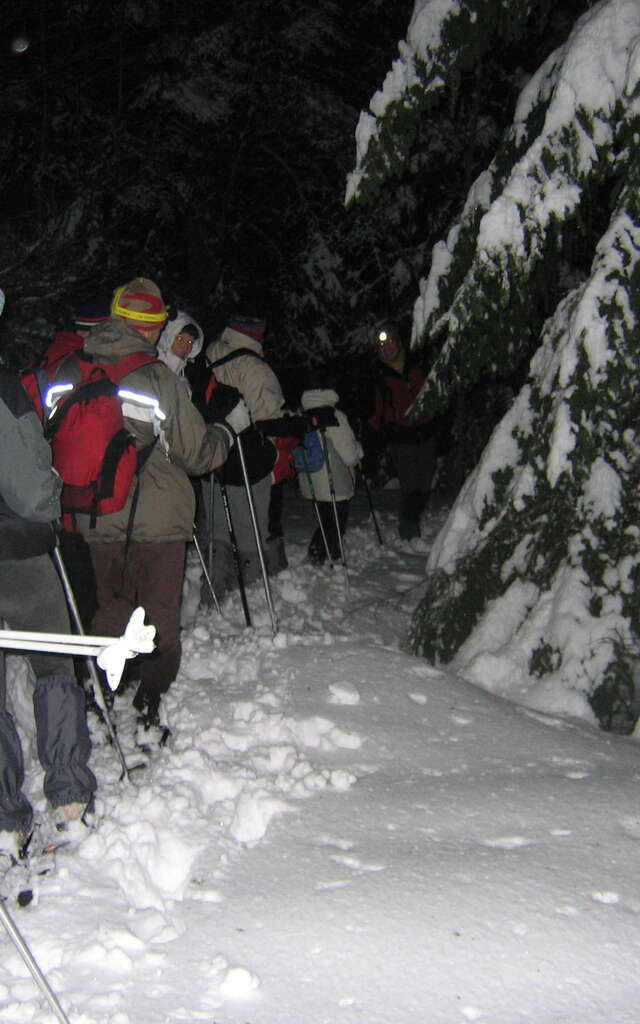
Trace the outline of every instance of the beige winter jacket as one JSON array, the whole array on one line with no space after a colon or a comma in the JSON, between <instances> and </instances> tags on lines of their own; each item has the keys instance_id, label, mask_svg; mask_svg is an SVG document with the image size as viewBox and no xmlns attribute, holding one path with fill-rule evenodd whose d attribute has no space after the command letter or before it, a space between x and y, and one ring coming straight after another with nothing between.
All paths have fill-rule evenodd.
<instances>
[{"instance_id":1,"label":"beige winter jacket","mask_svg":"<svg viewBox=\"0 0 640 1024\"><path fill-rule=\"evenodd\" d=\"M157 439L140 474L139 496L133 526L132 539L149 542L191 540L195 510L194 490L188 477L206 473L220 466L226 460L231 439L224 428L206 424L192 403L182 381L163 363L157 362L137 369L122 379L120 387L156 401L161 416L154 415L146 404L127 399L123 405L125 425L135 437L140 450L145 448ZM91 330L83 348L99 362L114 363L126 356L141 351L155 356L155 348L141 334L117 316ZM78 525L88 542L122 542L126 537L132 496L126 506L119 512L99 517L94 528L90 527L89 516L77 515Z\"/></svg>"},{"instance_id":2,"label":"beige winter jacket","mask_svg":"<svg viewBox=\"0 0 640 1024\"><path fill-rule=\"evenodd\" d=\"M206 353L208 362L214 363L235 351L242 348L249 349L257 355L259 359L251 355L241 355L214 369L217 380L222 383L237 388L241 393L249 409L253 422L277 418L283 414L284 398L279 382L274 372L264 360L262 345L256 340L231 328L226 327L219 340L209 345Z\"/></svg>"}]
</instances>

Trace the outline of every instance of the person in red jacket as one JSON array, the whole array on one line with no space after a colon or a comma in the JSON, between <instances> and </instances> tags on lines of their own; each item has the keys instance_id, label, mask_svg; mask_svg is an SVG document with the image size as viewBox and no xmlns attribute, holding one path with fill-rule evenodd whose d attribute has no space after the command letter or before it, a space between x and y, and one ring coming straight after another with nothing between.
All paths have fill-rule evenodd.
<instances>
[{"instance_id":1,"label":"person in red jacket","mask_svg":"<svg viewBox=\"0 0 640 1024\"><path fill-rule=\"evenodd\" d=\"M391 321L380 324L374 333L379 365L379 372L376 381L373 412L369 419L369 425L377 434L381 442L387 445L400 484L399 535L404 541L420 537L420 519L428 501L436 465L436 450L434 433L425 418L415 422L409 419L408 413L424 385L425 376L418 364L412 360L404 345L399 326Z\"/></svg>"}]
</instances>

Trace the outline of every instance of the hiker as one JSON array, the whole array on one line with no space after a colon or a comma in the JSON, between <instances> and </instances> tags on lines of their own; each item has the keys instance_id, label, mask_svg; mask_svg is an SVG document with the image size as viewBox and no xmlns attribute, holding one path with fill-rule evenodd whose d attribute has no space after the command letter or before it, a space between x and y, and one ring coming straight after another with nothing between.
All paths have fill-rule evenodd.
<instances>
[{"instance_id":1,"label":"hiker","mask_svg":"<svg viewBox=\"0 0 640 1024\"><path fill-rule=\"evenodd\" d=\"M338 561L341 556L340 538L337 531L336 513L342 538L346 530L351 499L354 493L356 476L355 468L362 458L363 450L352 429L345 413L336 408L337 425L327 427L324 431L326 442L326 453L331 465L327 466L323 447L320 442L318 468L314 470L310 459L306 457L297 459L299 488L303 497L316 503L322 526L318 524L309 543L307 555L310 562L317 565L323 564L327 556L324 537L328 544L331 561ZM301 408L307 410L322 406L336 407L339 397L335 390L327 388L305 390L301 397Z\"/></svg>"},{"instance_id":2,"label":"hiker","mask_svg":"<svg viewBox=\"0 0 640 1024\"><path fill-rule=\"evenodd\" d=\"M31 397L40 419L44 420L43 397L61 364L74 352L80 352L91 329L110 318L110 299L99 298L78 305L73 316L73 330L58 331L40 360L22 372L22 381ZM91 622L97 608L96 585L93 567L88 546L81 534L66 529L62 522L58 535L59 547L74 595L83 597L79 609L84 631L89 632ZM84 659L75 659L76 674L80 680L85 676Z\"/></svg>"},{"instance_id":3,"label":"hiker","mask_svg":"<svg viewBox=\"0 0 640 1024\"><path fill-rule=\"evenodd\" d=\"M212 374L212 382L233 386L243 395L250 412L254 429L243 437L243 445L260 535L264 548L265 562L270 575L280 570L284 556L283 538L275 538L275 543L268 543L271 489L279 458L274 433L270 436L255 429L258 420L281 420L285 415L285 401L278 379L264 358L263 345L266 323L263 319L239 317L231 320L218 339L210 344L206 351L207 362ZM245 585L257 579L262 571L241 468L234 455L220 473L226 490ZM219 484L214 483L213 512L213 582L216 593L221 597L236 585L237 578ZM215 387L208 389L208 403L215 399ZM292 436L290 450L299 442Z\"/></svg>"},{"instance_id":4,"label":"hiker","mask_svg":"<svg viewBox=\"0 0 640 1024\"><path fill-rule=\"evenodd\" d=\"M399 326L395 322L385 321L374 332L379 369L373 397L374 409L368 421L378 445L386 443L399 481L400 497L398 527L400 539L409 540L420 537L420 519L428 501L436 465L436 449L433 429L424 418L414 422L409 420L408 412L419 394L426 378L417 362L411 358L405 347Z\"/></svg>"},{"instance_id":5,"label":"hiker","mask_svg":"<svg viewBox=\"0 0 640 1024\"><path fill-rule=\"evenodd\" d=\"M60 552L77 602L80 594L82 598L78 608L84 631L88 633L97 608L97 596L95 575L88 545L80 533L65 529L63 525L59 532L59 540ZM98 298L79 304L73 313L74 332L82 341L82 346L91 329L108 320L110 313L110 298ZM76 674L80 681L84 677L85 668L82 660L75 659Z\"/></svg>"},{"instance_id":6,"label":"hiker","mask_svg":"<svg viewBox=\"0 0 640 1024\"><path fill-rule=\"evenodd\" d=\"M218 340L207 346L206 357L212 374L211 385L218 383L235 387L243 396L249 409L254 430L242 437L260 536L263 542L267 571L271 576L287 566L283 538L277 527L277 511L272 506L271 527L276 523L276 532L270 533L269 515L272 485L295 476L292 453L308 429L311 420L328 424L337 422L331 408L316 409L307 415L292 414L286 410L284 396L278 379L264 358L263 342L267 321L258 318L236 317L229 321ZM244 483L234 453L222 470L239 553L244 583L248 584L258 578L261 567ZM219 596L235 585L236 576L222 501L216 486L213 505L214 571L214 588ZM209 401L215 402L215 385L208 388Z\"/></svg>"},{"instance_id":7,"label":"hiker","mask_svg":"<svg viewBox=\"0 0 640 1024\"><path fill-rule=\"evenodd\" d=\"M194 361L202 349L204 338L202 329L189 313L178 309L175 313L171 313L159 337L157 345L157 355L182 381L191 395L191 387L185 375L187 364Z\"/></svg>"},{"instance_id":8,"label":"hiker","mask_svg":"<svg viewBox=\"0 0 640 1024\"><path fill-rule=\"evenodd\" d=\"M98 364L115 365L137 353L148 357L145 364L127 374L119 383L125 427L135 439L138 452L137 482L120 510L94 516L83 513L74 514L75 524L89 544L97 580L98 608L91 627L96 635L121 635L135 606L141 605L156 628L156 650L135 664L139 680L132 703L138 713L138 741L152 747L171 733L160 717L161 699L176 678L180 662L180 608L187 542L192 538L195 498L189 476L207 473L223 464L237 434L250 423L246 406L235 392L230 408L220 414L219 421L207 426L192 402L182 380L156 357L155 345L168 314L159 287L151 280L139 277L114 292L109 319L92 330L85 341L85 354Z\"/></svg>"},{"instance_id":9,"label":"hiker","mask_svg":"<svg viewBox=\"0 0 640 1024\"><path fill-rule=\"evenodd\" d=\"M157 356L179 377L193 402L194 397L190 381L186 374L188 364L193 363L202 350L204 335L201 327L188 312L179 309L171 312L157 342ZM213 603L213 598L209 591L203 587L201 600L194 603L189 597L189 588L187 581L191 575L187 570L185 581L181 618L183 628L195 625L195 616L199 603L206 604ZM191 483L194 490L196 505L194 531L201 538L206 535L206 515L203 505L203 477L192 477Z\"/></svg>"},{"instance_id":10,"label":"hiker","mask_svg":"<svg viewBox=\"0 0 640 1024\"><path fill-rule=\"evenodd\" d=\"M56 543L55 524L60 516L60 480L51 467L51 451L45 439L36 412L17 375L0 370L0 427L4 441L0 450L0 616L11 629L69 634L71 630L64 592L50 555ZM84 693L75 678L71 656L35 651L27 654L35 679L33 703L38 755L44 772L43 791L57 821L64 823L79 819L91 807L97 782L89 766L91 746L86 720ZM24 759L15 723L6 705L4 659L0 659L0 847L15 855L31 833L33 810L24 792Z\"/></svg>"}]
</instances>

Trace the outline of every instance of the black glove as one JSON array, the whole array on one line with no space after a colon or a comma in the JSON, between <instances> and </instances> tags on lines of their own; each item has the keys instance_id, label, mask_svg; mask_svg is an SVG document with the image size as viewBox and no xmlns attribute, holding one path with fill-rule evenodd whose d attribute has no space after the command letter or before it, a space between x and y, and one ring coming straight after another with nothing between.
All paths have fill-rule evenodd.
<instances>
[{"instance_id":1,"label":"black glove","mask_svg":"<svg viewBox=\"0 0 640 1024\"><path fill-rule=\"evenodd\" d=\"M288 414L281 417L264 420L259 420L254 423L256 429L270 437L294 437L301 441L309 429L308 419L303 414Z\"/></svg>"},{"instance_id":2,"label":"black glove","mask_svg":"<svg viewBox=\"0 0 640 1024\"><path fill-rule=\"evenodd\" d=\"M305 410L306 415L310 423L310 429L314 429L318 428L322 429L331 426L338 426L338 421L334 407L330 406L319 406L317 407Z\"/></svg>"},{"instance_id":3,"label":"black glove","mask_svg":"<svg viewBox=\"0 0 640 1024\"><path fill-rule=\"evenodd\" d=\"M236 388L219 382L214 389L207 405L204 416L205 420L210 423L219 423L231 429L234 434L238 434L250 425L250 416L242 395Z\"/></svg>"}]
</instances>

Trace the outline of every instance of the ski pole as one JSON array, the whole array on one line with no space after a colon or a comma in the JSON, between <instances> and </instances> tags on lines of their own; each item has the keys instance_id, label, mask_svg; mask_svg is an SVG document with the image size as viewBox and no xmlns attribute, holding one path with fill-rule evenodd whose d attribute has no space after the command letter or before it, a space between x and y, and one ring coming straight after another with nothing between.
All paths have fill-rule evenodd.
<instances>
[{"instance_id":1,"label":"ski pole","mask_svg":"<svg viewBox=\"0 0 640 1024\"><path fill-rule=\"evenodd\" d=\"M83 635L41 632L35 631L0 630L0 647L39 650L44 651L49 650L55 653L69 653L75 656L84 655L98 658L102 649L110 647L119 642L122 638L109 636Z\"/></svg>"},{"instance_id":2,"label":"ski pole","mask_svg":"<svg viewBox=\"0 0 640 1024\"><path fill-rule=\"evenodd\" d=\"M212 583L211 576L204 559L197 537L196 531L194 529L193 536L193 542L210 592L216 609L218 614L222 615L220 605Z\"/></svg>"},{"instance_id":3,"label":"ski pole","mask_svg":"<svg viewBox=\"0 0 640 1024\"><path fill-rule=\"evenodd\" d=\"M314 507L329 564L333 569L333 561L324 525L316 496L306 451L302 443L302 454L305 468L305 472L307 477Z\"/></svg>"},{"instance_id":4,"label":"ski pole","mask_svg":"<svg viewBox=\"0 0 640 1024\"><path fill-rule=\"evenodd\" d=\"M212 472L209 476L209 487L207 515L208 526L207 549L207 562L209 577L211 580L213 576L214 541L213 532L214 508L214 476Z\"/></svg>"},{"instance_id":5,"label":"ski pole","mask_svg":"<svg viewBox=\"0 0 640 1024\"><path fill-rule=\"evenodd\" d=\"M319 427L319 431L322 443L328 477L329 487L341 557L341 561L344 571L346 598L350 600L350 584L341 528L338 514L332 468L329 454L325 428Z\"/></svg>"},{"instance_id":6,"label":"ski pole","mask_svg":"<svg viewBox=\"0 0 640 1024\"><path fill-rule=\"evenodd\" d=\"M254 501L246 465L241 435L236 435L236 443L238 450L249 508L262 572L266 599L272 623L272 629L274 638L278 631L278 625L274 607L272 597L262 541L258 524Z\"/></svg>"},{"instance_id":7,"label":"ski pole","mask_svg":"<svg viewBox=\"0 0 640 1024\"><path fill-rule=\"evenodd\" d=\"M0 919L8 935L30 972L33 978L46 1000L53 1013L61 1024L71 1024L56 996L38 965L26 942L14 922L6 907L4 898L0 898Z\"/></svg>"},{"instance_id":8,"label":"ski pole","mask_svg":"<svg viewBox=\"0 0 640 1024\"><path fill-rule=\"evenodd\" d=\"M360 465L361 474L373 522L379 545L383 546L383 540L376 515L368 482L361 463Z\"/></svg>"},{"instance_id":9,"label":"ski pole","mask_svg":"<svg viewBox=\"0 0 640 1024\"><path fill-rule=\"evenodd\" d=\"M0 645L3 649L14 650L28 650L36 652L44 652L66 654L76 657L97 657L103 647L109 646L107 642L98 644L90 643L76 643L72 635L58 635L34 632L30 633L21 633L14 631L0 631ZM109 643L114 643L117 638L109 638ZM64 641L59 638L65 636ZM99 638L106 641L108 638Z\"/></svg>"},{"instance_id":10,"label":"ski pole","mask_svg":"<svg viewBox=\"0 0 640 1024\"><path fill-rule=\"evenodd\" d=\"M235 531L232 520L229 501L226 486L220 477L216 477L220 489L232 551L244 614L247 627L251 627L252 623L246 595L246 591Z\"/></svg>"},{"instance_id":11,"label":"ski pole","mask_svg":"<svg viewBox=\"0 0 640 1024\"><path fill-rule=\"evenodd\" d=\"M131 782L131 771L143 767L143 763L129 767L117 735L113 721L103 693L102 687L94 661L91 657L87 657L86 662L94 698L103 717L113 746L122 768L120 780L126 777ZM53 550L53 558L60 577L75 627L79 635L84 636L84 629L74 594L59 546L57 543Z\"/></svg>"}]
</instances>

